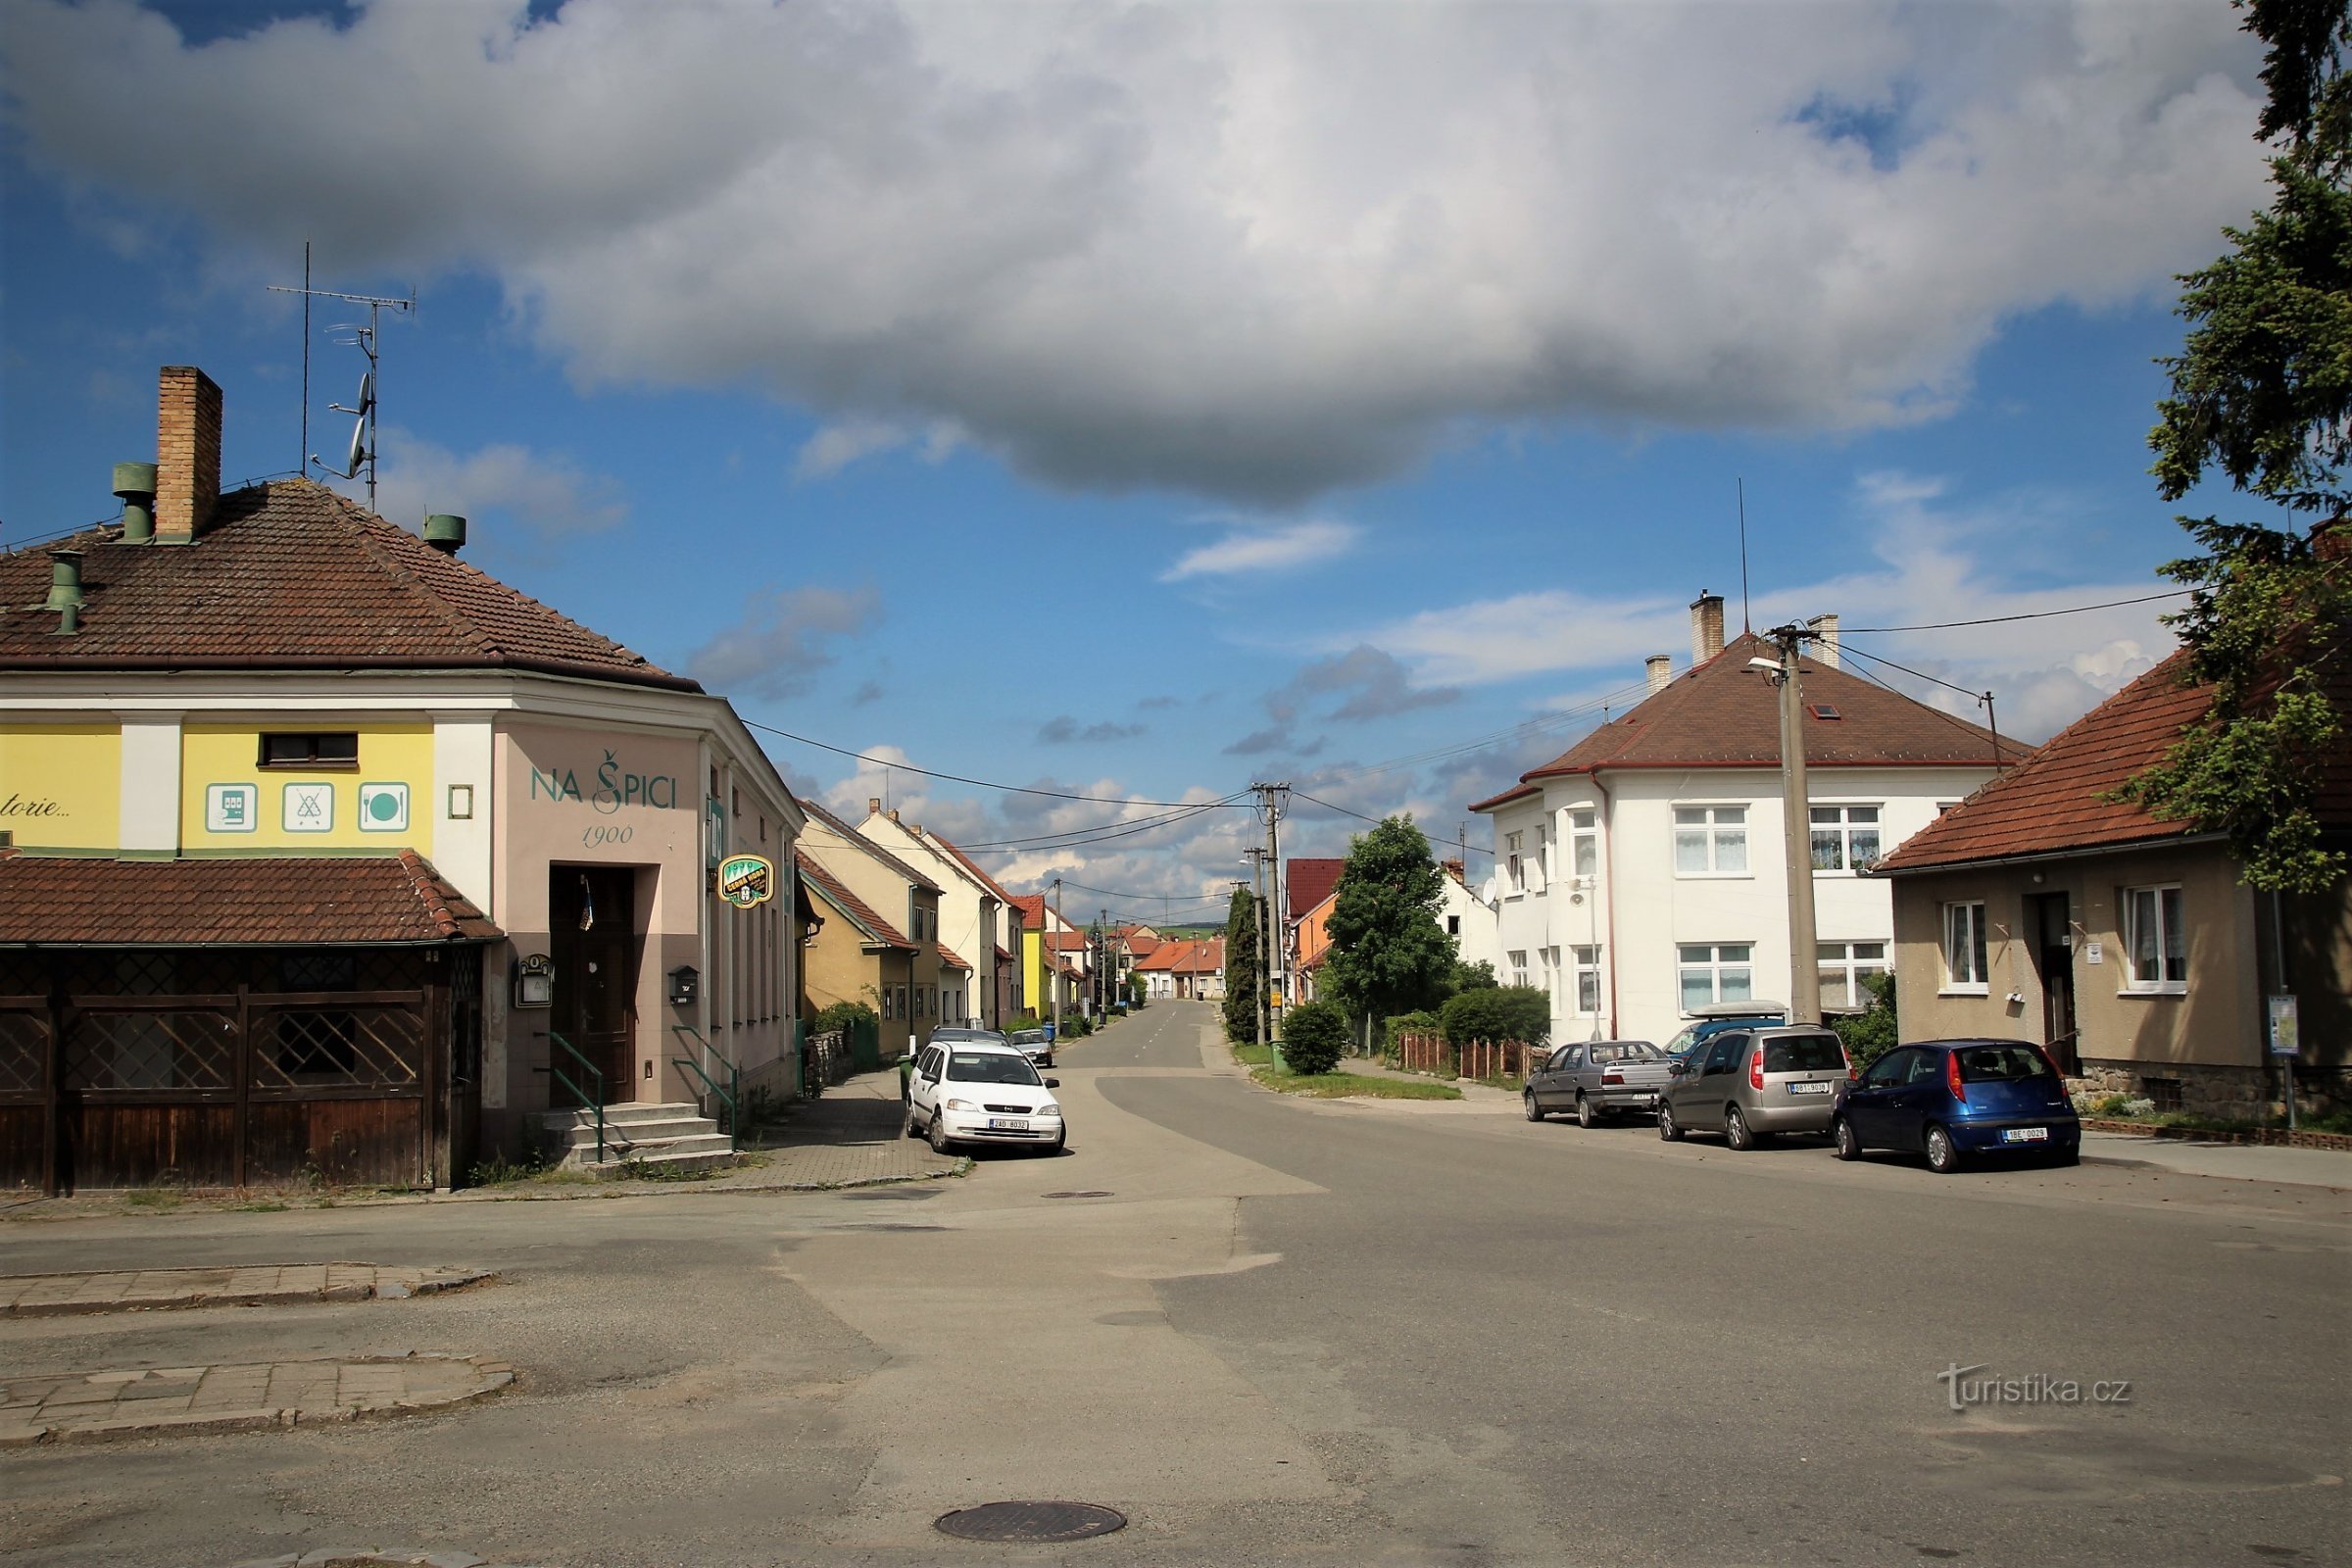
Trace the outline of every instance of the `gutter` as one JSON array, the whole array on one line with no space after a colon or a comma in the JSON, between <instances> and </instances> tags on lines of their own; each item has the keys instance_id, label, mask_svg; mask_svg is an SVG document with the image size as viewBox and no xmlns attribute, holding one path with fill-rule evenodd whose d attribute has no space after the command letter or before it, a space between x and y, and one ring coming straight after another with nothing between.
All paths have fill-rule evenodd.
<instances>
[{"instance_id":1,"label":"gutter","mask_svg":"<svg viewBox=\"0 0 2352 1568\"><path fill-rule=\"evenodd\" d=\"M1858 873L1866 877L1883 878L2043 863L2153 850L2204 845L2227 841L2228 834L2216 831L2060 849L2017 855L1888 867L1882 862Z\"/></svg>"},{"instance_id":2,"label":"gutter","mask_svg":"<svg viewBox=\"0 0 2352 1568\"><path fill-rule=\"evenodd\" d=\"M690 678L651 669L637 670L588 662L523 657L379 656L370 658L277 656L263 660L224 656L102 656L91 658L0 661L0 670L29 673L232 671L243 673L320 671L354 673L381 669L457 670L511 669L710 696L700 684Z\"/></svg>"}]
</instances>

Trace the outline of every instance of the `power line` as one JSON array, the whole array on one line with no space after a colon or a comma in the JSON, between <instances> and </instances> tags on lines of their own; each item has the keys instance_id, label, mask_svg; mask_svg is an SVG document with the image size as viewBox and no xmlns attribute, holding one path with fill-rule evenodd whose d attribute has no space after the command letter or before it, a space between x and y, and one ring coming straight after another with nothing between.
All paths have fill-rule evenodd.
<instances>
[{"instance_id":1,"label":"power line","mask_svg":"<svg viewBox=\"0 0 2352 1568\"><path fill-rule=\"evenodd\" d=\"M1098 824L1022 838L962 844L957 847L968 851L987 850L991 851L1035 846L1051 848L1064 841L1089 842L1089 836L1102 830L1147 827L1170 824L1213 808L1223 806L1238 798L1239 792L1217 802L1200 803L1188 808L1156 814L1147 818L1115 819Z\"/></svg>"},{"instance_id":2,"label":"power line","mask_svg":"<svg viewBox=\"0 0 2352 1568\"><path fill-rule=\"evenodd\" d=\"M1861 633L1888 633L1966 628L2073 614L2157 602L2188 595L2197 590L2181 589L2089 605L2071 607L2055 610L1939 623L1928 623L1913 625L1840 628L1839 637Z\"/></svg>"},{"instance_id":3,"label":"power line","mask_svg":"<svg viewBox=\"0 0 2352 1568\"><path fill-rule=\"evenodd\" d=\"M1344 815L1379 826L1384 819L1372 817L1315 797L1301 790L1293 789L1293 793L1299 798ZM1486 854L1492 857L1494 852L1487 847L1474 845L1456 844L1454 847L1470 852Z\"/></svg>"},{"instance_id":4,"label":"power line","mask_svg":"<svg viewBox=\"0 0 2352 1568\"><path fill-rule=\"evenodd\" d=\"M1202 806L1192 811L1112 831L1091 832L1086 836L1072 836L1054 843L1035 846L1038 851L1077 847L1123 838L1188 819L1213 808L1213 804ZM984 845L962 846L968 850L999 854L1014 853L1010 850Z\"/></svg>"},{"instance_id":5,"label":"power line","mask_svg":"<svg viewBox=\"0 0 2352 1568\"><path fill-rule=\"evenodd\" d=\"M1098 796L1012 785L923 768L909 763L875 759L860 751L844 748L764 723L744 719L747 728L759 730L888 769L912 772L922 776L1004 792L1089 803L1177 808L1196 807L1205 809L1232 805L1232 800L1206 803L1151 801Z\"/></svg>"},{"instance_id":6,"label":"power line","mask_svg":"<svg viewBox=\"0 0 2352 1568\"><path fill-rule=\"evenodd\" d=\"M1975 692L1936 677L1856 649L1846 648L1843 652L1852 653L1863 659L1891 667L1971 698L1981 704L1990 705L1991 692ZM2007 766L2005 754L2014 750L2021 758L2028 749L2021 744L2003 740L1996 731L1991 733L1995 766ZM1920 704L1925 710L1978 739L1984 738L1966 721L1931 705ZM1859 670L1858 675L1908 701L1915 701L1883 678L1868 670Z\"/></svg>"}]
</instances>

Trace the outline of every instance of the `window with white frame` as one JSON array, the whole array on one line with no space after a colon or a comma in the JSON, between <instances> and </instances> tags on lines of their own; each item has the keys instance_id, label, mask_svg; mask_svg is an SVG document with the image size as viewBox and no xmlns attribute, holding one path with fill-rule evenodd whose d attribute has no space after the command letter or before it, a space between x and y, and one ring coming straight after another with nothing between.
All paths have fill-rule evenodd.
<instances>
[{"instance_id":1,"label":"window with white frame","mask_svg":"<svg viewBox=\"0 0 2352 1568\"><path fill-rule=\"evenodd\" d=\"M1572 875L1582 878L1592 878L1597 875L1597 849L1596 812L1590 810L1577 810L1570 813L1572 848Z\"/></svg>"},{"instance_id":2,"label":"window with white frame","mask_svg":"<svg viewBox=\"0 0 2352 1568\"><path fill-rule=\"evenodd\" d=\"M1523 950L1510 951L1506 956L1511 973L1511 985L1526 986L1529 981L1527 962L1528 954Z\"/></svg>"},{"instance_id":3,"label":"window with white frame","mask_svg":"<svg viewBox=\"0 0 2352 1568\"><path fill-rule=\"evenodd\" d=\"M1812 865L1816 872L1859 871L1878 860L1881 851L1881 808L1877 806L1817 806L1810 808Z\"/></svg>"},{"instance_id":4,"label":"window with white frame","mask_svg":"<svg viewBox=\"0 0 2352 1568\"><path fill-rule=\"evenodd\" d=\"M1579 945L1571 949L1577 1014L1590 1016L1600 1012L1600 993L1599 947Z\"/></svg>"},{"instance_id":5,"label":"window with white frame","mask_svg":"<svg viewBox=\"0 0 2352 1568\"><path fill-rule=\"evenodd\" d=\"M1681 807L1674 809L1675 863L1677 876L1744 875L1748 872L1746 813L1745 807Z\"/></svg>"},{"instance_id":6,"label":"window with white frame","mask_svg":"<svg viewBox=\"0 0 2352 1568\"><path fill-rule=\"evenodd\" d=\"M1886 942L1818 943L1820 1002L1824 1007L1861 1011L1870 1005L1872 999L1861 983L1866 977L1887 972Z\"/></svg>"},{"instance_id":7,"label":"window with white frame","mask_svg":"<svg viewBox=\"0 0 2352 1568\"><path fill-rule=\"evenodd\" d=\"M1560 1001L1562 976L1561 950L1555 946L1543 950L1542 956L1544 971L1543 985L1554 1010L1558 1009Z\"/></svg>"},{"instance_id":8,"label":"window with white frame","mask_svg":"<svg viewBox=\"0 0 2352 1568\"><path fill-rule=\"evenodd\" d=\"M2180 993L2186 990L2185 943L2181 912L2181 888L2178 885L2126 888L2123 899L2128 990L2146 992Z\"/></svg>"},{"instance_id":9,"label":"window with white frame","mask_svg":"<svg viewBox=\"0 0 2352 1568\"><path fill-rule=\"evenodd\" d=\"M1983 993L1988 989L1987 946L1984 905L1981 901L1942 905L1943 956L1945 987L1948 991Z\"/></svg>"},{"instance_id":10,"label":"window with white frame","mask_svg":"<svg viewBox=\"0 0 2352 1568\"><path fill-rule=\"evenodd\" d=\"M1523 833L1513 832L1505 835L1507 887L1514 892L1523 891L1525 883L1522 862L1522 851Z\"/></svg>"},{"instance_id":11,"label":"window with white frame","mask_svg":"<svg viewBox=\"0 0 2352 1568\"><path fill-rule=\"evenodd\" d=\"M1678 979L1682 1009L1687 1012L1714 1003L1752 1001L1752 944L1678 944Z\"/></svg>"},{"instance_id":12,"label":"window with white frame","mask_svg":"<svg viewBox=\"0 0 2352 1568\"><path fill-rule=\"evenodd\" d=\"M1537 841L1535 860L1535 889L1541 891L1548 887L1552 879L1552 839L1548 824L1539 823L1537 830Z\"/></svg>"}]
</instances>

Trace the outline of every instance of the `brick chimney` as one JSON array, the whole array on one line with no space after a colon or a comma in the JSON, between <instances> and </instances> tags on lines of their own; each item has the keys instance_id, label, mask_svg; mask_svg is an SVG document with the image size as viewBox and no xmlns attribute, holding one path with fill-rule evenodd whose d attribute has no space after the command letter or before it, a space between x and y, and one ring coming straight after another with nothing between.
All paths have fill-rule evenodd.
<instances>
[{"instance_id":1,"label":"brick chimney","mask_svg":"<svg viewBox=\"0 0 2352 1568\"><path fill-rule=\"evenodd\" d=\"M1692 661L1694 665L1704 662L1722 653L1725 645L1723 597L1703 590L1690 606L1691 617Z\"/></svg>"},{"instance_id":2,"label":"brick chimney","mask_svg":"<svg viewBox=\"0 0 2352 1568\"><path fill-rule=\"evenodd\" d=\"M1660 654L1649 656L1645 661L1647 691L1653 694L1666 688L1672 681L1671 659L1669 655Z\"/></svg>"},{"instance_id":3,"label":"brick chimney","mask_svg":"<svg viewBox=\"0 0 2352 1568\"><path fill-rule=\"evenodd\" d=\"M196 367L172 366L161 369L155 511L155 543L169 545L189 543L210 524L220 496L222 397L220 388Z\"/></svg>"},{"instance_id":4,"label":"brick chimney","mask_svg":"<svg viewBox=\"0 0 2352 1568\"><path fill-rule=\"evenodd\" d=\"M1841 651L1840 646L1839 616L1836 613L1827 613L1814 617L1811 623L1816 635L1813 651L1813 656L1817 662L1832 668L1840 667Z\"/></svg>"},{"instance_id":5,"label":"brick chimney","mask_svg":"<svg viewBox=\"0 0 2352 1568\"><path fill-rule=\"evenodd\" d=\"M882 809L882 800L877 797L868 797L868 816L880 814Z\"/></svg>"}]
</instances>

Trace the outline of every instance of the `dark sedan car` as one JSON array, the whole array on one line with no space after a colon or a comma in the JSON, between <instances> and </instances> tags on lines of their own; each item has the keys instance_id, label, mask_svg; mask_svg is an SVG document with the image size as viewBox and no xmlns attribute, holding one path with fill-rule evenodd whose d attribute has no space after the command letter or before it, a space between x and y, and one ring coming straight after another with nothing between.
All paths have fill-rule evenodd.
<instances>
[{"instance_id":1,"label":"dark sedan car","mask_svg":"<svg viewBox=\"0 0 2352 1568\"><path fill-rule=\"evenodd\" d=\"M1915 1043L1889 1052L1839 1094L1831 1129L1838 1158L1852 1160L1871 1148L1924 1152L1932 1170L1948 1174L1969 1158L2031 1158L2071 1165L2081 1157L2081 1124L2058 1071L2037 1047L2018 1040L1969 1039Z\"/></svg>"}]
</instances>

